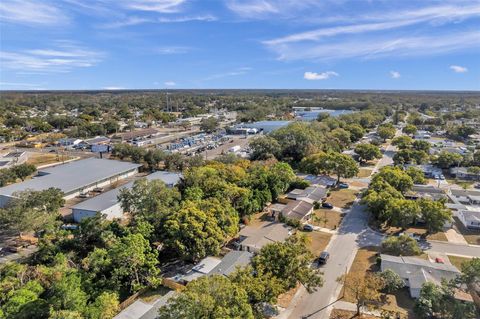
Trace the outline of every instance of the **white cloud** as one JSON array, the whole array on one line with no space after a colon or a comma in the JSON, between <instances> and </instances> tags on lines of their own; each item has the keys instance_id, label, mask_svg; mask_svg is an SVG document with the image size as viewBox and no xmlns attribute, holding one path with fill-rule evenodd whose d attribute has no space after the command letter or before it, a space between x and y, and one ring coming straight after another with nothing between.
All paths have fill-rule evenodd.
<instances>
[{"instance_id":1,"label":"white cloud","mask_svg":"<svg viewBox=\"0 0 480 319\"><path fill-rule=\"evenodd\" d=\"M77 45L67 41L59 41L56 47L51 49L39 49L25 50L16 52L8 51L0 51L0 61L3 67L23 72L55 73L56 72L68 72L75 68L79 68L92 67L101 61L103 57L103 53L82 48Z\"/></svg>"},{"instance_id":2,"label":"white cloud","mask_svg":"<svg viewBox=\"0 0 480 319\"><path fill-rule=\"evenodd\" d=\"M211 80L228 77L234 76L238 76L246 74L253 69L250 67L239 67L229 72L214 74L205 78L206 81Z\"/></svg>"},{"instance_id":3,"label":"white cloud","mask_svg":"<svg viewBox=\"0 0 480 319\"><path fill-rule=\"evenodd\" d=\"M333 71L327 71L325 72L320 73L312 72L305 72L304 75L304 79L309 80L325 80L330 78L334 76L338 76L339 74Z\"/></svg>"},{"instance_id":4,"label":"white cloud","mask_svg":"<svg viewBox=\"0 0 480 319\"><path fill-rule=\"evenodd\" d=\"M397 71L390 71L390 74L391 78L396 79L400 78L401 76L401 74Z\"/></svg>"},{"instance_id":5,"label":"white cloud","mask_svg":"<svg viewBox=\"0 0 480 319\"><path fill-rule=\"evenodd\" d=\"M120 2L123 6L133 10L146 11L150 11L162 13L174 13L179 11L182 4L184 4L185 0L121 0Z\"/></svg>"},{"instance_id":6,"label":"white cloud","mask_svg":"<svg viewBox=\"0 0 480 319\"><path fill-rule=\"evenodd\" d=\"M160 23L173 23L190 22L195 21L206 22L210 22L218 20L215 16L211 15L207 14L209 15L188 16L174 17L162 17L157 19L156 21Z\"/></svg>"},{"instance_id":7,"label":"white cloud","mask_svg":"<svg viewBox=\"0 0 480 319\"><path fill-rule=\"evenodd\" d=\"M51 4L46 3L42 3L42 1L22 0L2 0L0 3L0 20L29 25L55 25L68 23L69 19L67 15L61 10Z\"/></svg>"},{"instance_id":8,"label":"white cloud","mask_svg":"<svg viewBox=\"0 0 480 319\"><path fill-rule=\"evenodd\" d=\"M249 17L262 15L268 13L278 13L278 8L268 1L264 0L248 0L250 1L242 0L240 1L234 0L227 2L227 7L232 11L240 16Z\"/></svg>"},{"instance_id":9,"label":"white cloud","mask_svg":"<svg viewBox=\"0 0 480 319\"><path fill-rule=\"evenodd\" d=\"M168 81L164 82L164 85L167 86L175 86L176 84L176 82L172 81Z\"/></svg>"},{"instance_id":10,"label":"white cloud","mask_svg":"<svg viewBox=\"0 0 480 319\"><path fill-rule=\"evenodd\" d=\"M480 47L480 38L477 30L458 33L446 34L442 36L433 35L423 36L402 37L390 38L386 36L379 37L370 37L362 39L345 40L326 43L305 43L273 45L269 48L278 53L278 60L311 60L320 61L359 57L364 58L374 58L390 56L418 56L439 54L456 51L464 49Z\"/></svg>"},{"instance_id":11,"label":"white cloud","mask_svg":"<svg viewBox=\"0 0 480 319\"><path fill-rule=\"evenodd\" d=\"M452 70L456 73L464 73L468 71L469 70L465 67L460 66L456 65L451 65L450 68Z\"/></svg>"}]
</instances>

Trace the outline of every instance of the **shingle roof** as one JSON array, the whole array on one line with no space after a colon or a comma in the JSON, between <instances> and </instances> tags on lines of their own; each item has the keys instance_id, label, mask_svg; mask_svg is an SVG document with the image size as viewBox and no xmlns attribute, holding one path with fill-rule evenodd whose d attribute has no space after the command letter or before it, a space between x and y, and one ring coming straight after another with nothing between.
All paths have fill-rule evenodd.
<instances>
[{"instance_id":1,"label":"shingle roof","mask_svg":"<svg viewBox=\"0 0 480 319\"><path fill-rule=\"evenodd\" d=\"M209 275L218 274L226 276L235 271L238 266L245 266L249 264L253 254L249 252L245 251L231 251L225 255L219 264L213 269L209 273Z\"/></svg>"},{"instance_id":2,"label":"shingle roof","mask_svg":"<svg viewBox=\"0 0 480 319\"><path fill-rule=\"evenodd\" d=\"M312 204L302 200L296 200L288 203L285 208L282 209L281 213L284 217L298 220L302 220L303 218L307 217L310 212L311 212L313 208Z\"/></svg>"},{"instance_id":3,"label":"shingle roof","mask_svg":"<svg viewBox=\"0 0 480 319\"><path fill-rule=\"evenodd\" d=\"M39 170L39 176L23 182L10 185L0 189L0 195L11 196L13 193L29 189L39 191L53 187L58 188L66 194L73 192L100 181L109 179L142 166L140 164L136 164L129 162L92 158L86 159L75 161L45 169Z\"/></svg>"},{"instance_id":4,"label":"shingle roof","mask_svg":"<svg viewBox=\"0 0 480 319\"><path fill-rule=\"evenodd\" d=\"M325 198L327 195L327 191L325 187L315 186L310 186L302 190L300 189L295 189L288 193L286 197L293 199L303 198L307 198L314 202L316 201L318 202Z\"/></svg>"}]
</instances>

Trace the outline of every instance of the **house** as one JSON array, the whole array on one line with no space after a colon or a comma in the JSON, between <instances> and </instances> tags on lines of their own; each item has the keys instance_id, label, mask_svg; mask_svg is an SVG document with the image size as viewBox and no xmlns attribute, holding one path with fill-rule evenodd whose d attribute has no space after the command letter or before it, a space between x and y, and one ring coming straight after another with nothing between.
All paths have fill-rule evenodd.
<instances>
[{"instance_id":1,"label":"house","mask_svg":"<svg viewBox=\"0 0 480 319\"><path fill-rule=\"evenodd\" d=\"M480 191L473 190L455 189L454 190L453 188L449 190L449 196L451 200L455 203L459 204L463 204L469 206L479 206L480 204Z\"/></svg>"},{"instance_id":2,"label":"house","mask_svg":"<svg viewBox=\"0 0 480 319\"><path fill-rule=\"evenodd\" d=\"M454 167L449 169L450 173L453 177L454 177L458 179L465 180L480 180L480 172L476 172L468 171L470 170L466 167Z\"/></svg>"},{"instance_id":3,"label":"house","mask_svg":"<svg viewBox=\"0 0 480 319\"><path fill-rule=\"evenodd\" d=\"M287 196L288 199L298 200L302 200L310 203L321 202L327 197L327 190L325 187L319 186L310 186L304 189L295 189L288 193Z\"/></svg>"},{"instance_id":4,"label":"house","mask_svg":"<svg viewBox=\"0 0 480 319\"><path fill-rule=\"evenodd\" d=\"M208 275L214 275L214 274L227 276L233 272L239 267L243 267L248 265L253 257L253 253L245 251L237 251L233 250L235 251L231 251L224 256L219 264L208 273Z\"/></svg>"},{"instance_id":5,"label":"house","mask_svg":"<svg viewBox=\"0 0 480 319\"><path fill-rule=\"evenodd\" d=\"M432 178L437 175L438 176L442 175L442 170L439 168L435 166L430 164L420 165L409 164L405 164L404 166L405 168L412 167L416 168L422 171L425 177L428 178Z\"/></svg>"},{"instance_id":6,"label":"house","mask_svg":"<svg viewBox=\"0 0 480 319\"><path fill-rule=\"evenodd\" d=\"M21 151L14 151L5 154L0 157L0 169L6 168L10 168L16 165L18 165L26 162L28 158L27 152Z\"/></svg>"},{"instance_id":7,"label":"house","mask_svg":"<svg viewBox=\"0 0 480 319\"><path fill-rule=\"evenodd\" d=\"M468 210L461 210L455 213L455 214L465 227L469 229L480 230L480 210L476 211Z\"/></svg>"},{"instance_id":8,"label":"house","mask_svg":"<svg viewBox=\"0 0 480 319\"><path fill-rule=\"evenodd\" d=\"M84 141L82 139L74 138L63 138L58 141L59 145L64 147L71 148L78 145Z\"/></svg>"},{"instance_id":9,"label":"house","mask_svg":"<svg viewBox=\"0 0 480 319\"><path fill-rule=\"evenodd\" d=\"M430 185L414 185L410 191L409 191L405 194L405 198L408 199L415 200L421 198L426 198L431 199L436 201L444 198L448 198L444 190Z\"/></svg>"},{"instance_id":10,"label":"house","mask_svg":"<svg viewBox=\"0 0 480 319\"><path fill-rule=\"evenodd\" d=\"M301 200L290 201L281 211L279 215L286 219L297 221L301 223L308 221L313 211L314 207L312 203L299 199Z\"/></svg>"},{"instance_id":11,"label":"house","mask_svg":"<svg viewBox=\"0 0 480 319\"><path fill-rule=\"evenodd\" d=\"M433 263L429 261L414 257L400 257L382 254L381 255L381 272L389 269L398 274L403 280L405 284L409 289L411 298L418 298L423 284L427 282L432 282L439 285L443 279L449 280L457 277L461 273L455 266L441 263Z\"/></svg>"},{"instance_id":12,"label":"house","mask_svg":"<svg viewBox=\"0 0 480 319\"><path fill-rule=\"evenodd\" d=\"M125 185L111 190L77 204L72 207L72 214L75 222L80 222L83 218L92 217L99 213L104 216L109 220L112 220L116 218L123 218L123 210L120 202L118 198L123 189L129 189L133 187L135 181L131 181ZM162 180L168 187L172 187L177 184L180 179L181 174L163 171L159 171L146 176L146 180Z\"/></svg>"},{"instance_id":13,"label":"house","mask_svg":"<svg viewBox=\"0 0 480 319\"><path fill-rule=\"evenodd\" d=\"M250 226L243 227L239 234L238 249L242 251L246 251L254 253L259 251L262 247L268 244L276 242L281 242L285 241L287 237L291 234L291 228L283 223L275 222L267 222L259 228Z\"/></svg>"},{"instance_id":14,"label":"house","mask_svg":"<svg viewBox=\"0 0 480 319\"><path fill-rule=\"evenodd\" d=\"M334 187L336 184L336 179L331 177L327 175L315 175L297 174L298 177L303 179L309 182L313 186L322 186L326 188Z\"/></svg>"},{"instance_id":15,"label":"house","mask_svg":"<svg viewBox=\"0 0 480 319\"><path fill-rule=\"evenodd\" d=\"M89 158L58 165L39 170L36 176L23 182L13 184L0 188L0 207L5 207L10 200L15 197L15 193L27 190L40 191L52 188L60 189L64 194L64 200L71 199L84 192L86 192L98 187L103 187L136 174L141 165L123 161Z\"/></svg>"},{"instance_id":16,"label":"house","mask_svg":"<svg viewBox=\"0 0 480 319\"><path fill-rule=\"evenodd\" d=\"M141 299L136 300L130 305L124 309L117 315L112 319L156 319L158 316L158 312L160 308L166 305L170 298L171 298L177 294L175 291L170 291L159 298L156 299L152 302L148 302Z\"/></svg>"},{"instance_id":17,"label":"house","mask_svg":"<svg viewBox=\"0 0 480 319\"><path fill-rule=\"evenodd\" d=\"M217 266L221 263L221 259L214 257L209 256L203 259L184 275L175 276L174 280L181 284L185 285L194 280L203 276L207 275Z\"/></svg>"}]
</instances>

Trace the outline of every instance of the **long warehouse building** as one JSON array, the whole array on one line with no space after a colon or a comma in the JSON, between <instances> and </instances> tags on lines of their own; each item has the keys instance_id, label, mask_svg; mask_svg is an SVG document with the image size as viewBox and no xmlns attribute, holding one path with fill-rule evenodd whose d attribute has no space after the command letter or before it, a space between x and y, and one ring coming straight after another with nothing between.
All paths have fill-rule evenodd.
<instances>
[{"instance_id":1,"label":"long warehouse building","mask_svg":"<svg viewBox=\"0 0 480 319\"><path fill-rule=\"evenodd\" d=\"M89 158L39 170L37 175L31 179L20 183L9 185L0 189L0 207L5 207L12 198L15 198L15 193L27 190L40 191L52 188L59 188L64 194L64 199L68 200L75 197L84 192L89 191L97 187L101 187L109 185L119 180L135 175L141 165L122 161L93 158Z\"/></svg>"},{"instance_id":2,"label":"long warehouse building","mask_svg":"<svg viewBox=\"0 0 480 319\"><path fill-rule=\"evenodd\" d=\"M118 198L122 189L129 189L133 187L135 181L131 181L123 186L116 188L80 203L72 207L72 214L75 222L80 222L83 218L92 217L99 213L104 216L109 220L123 217L123 210L120 202ZM179 182L181 176L179 173L175 173L162 171L159 171L146 176L146 180L162 180L168 187L172 187Z\"/></svg>"}]
</instances>

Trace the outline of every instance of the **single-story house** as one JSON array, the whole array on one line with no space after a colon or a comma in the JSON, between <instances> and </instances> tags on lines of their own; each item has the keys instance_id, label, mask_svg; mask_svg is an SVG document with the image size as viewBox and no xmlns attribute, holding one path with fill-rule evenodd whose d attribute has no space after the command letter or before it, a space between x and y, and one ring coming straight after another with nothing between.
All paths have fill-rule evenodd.
<instances>
[{"instance_id":1,"label":"single-story house","mask_svg":"<svg viewBox=\"0 0 480 319\"><path fill-rule=\"evenodd\" d=\"M214 257L209 256L202 260L197 264L188 272L184 275L176 277L175 280L180 283L185 285L190 282L196 279L209 274L215 267L221 263L221 259Z\"/></svg>"},{"instance_id":2,"label":"single-story house","mask_svg":"<svg viewBox=\"0 0 480 319\"><path fill-rule=\"evenodd\" d=\"M480 210L478 211L465 210L461 210L455 213L455 214L465 227L469 229L480 230Z\"/></svg>"},{"instance_id":3,"label":"single-story house","mask_svg":"<svg viewBox=\"0 0 480 319\"><path fill-rule=\"evenodd\" d=\"M327 190L325 187L319 186L310 186L304 189L295 189L288 193L287 192L287 197L288 199L299 200L303 200L312 203L318 202L322 202L327 196Z\"/></svg>"},{"instance_id":4,"label":"single-story house","mask_svg":"<svg viewBox=\"0 0 480 319\"><path fill-rule=\"evenodd\" d=\"M291 228L283 223L275 222L267 222L263 227L259 228L247 226L242 229L239 234L240 235L238 245L238 250L246 251L254 253L259 251L262 247L268 244L276 242L281 242L285 241L287 237L291 234Z\"/></svg>"},{"instance_id":5,"label":"single-story house","mask_svg":"<svg viewBox=\"0 0 480 319\"><path fill-rule=\"evenodd\" d=\"M411 298L418 298L423 284L427 282L432 282L436 284L440 284L442 279L450 280L455 278L461 273L455 266L441 263L435 263L415 257L400 257L383 254L381 254L381 272L389 269L398 274L403 280L405 284L409 289Z\"/></svg>"},{"instance_id":6,"label":"single-story house","mask_svg":"<svg viewBox=\"0 0 480 319\"><path fill-rule=\"evenodd\" d=\"M313 204L302 199L299 200L291 201L281 210L280 214L283 218L298 221L301 223L308 221L312 213L314 208Z\"/></svg>"},{"instance_id":7,"label":"single-story house","mask_svg":"<svg viewBox=\"0 0 480 319\"><path fill-rule=\"evenodd\" d=\"M78 145L84 141L82 139L74 138L63 138L58 141L58 142L61 146L68 147L73 147Z\"/></svg>"},{"instance_id":8,"label":"single-story house","mask_svg":"<svg viewBox=\"0 0 480 319\"><path fill-rule=\"evenodd\" d=\"M178 293L172 290L167 293L159 298L152 302L148 302L138 299L119 313L112 319L155 319L158 317L158 313L159 309L167 304L170 298L174 297Z\"/></svg>"},{"instance_id":9,"label":"single-story house","mask_svg":"<svg viewBox=\"0 0 480 319\"><path fill-rule=\"evenodd\" d=\"M438 200L443 198L447 198L447 196L444 190L430 185L414 185L410 191L409 191L405 194L405 198L415 200L421 198L428 198L434 200Z\"/></svg>"},{"instance_id":10,"label":"single-story house","mask_svg":"<svg viewBox=\"0 0 480 319\"><path fill-rule=\"evenodd\" d=\"M36 176L23 182L13 184L0 188L0 207L4 207L13 198L15 198L15 193L27 190L39 191L46 190L50 188L59 188L64 194L64 200L71 199L84 192L86 192L98 187L103 187L136 174L141 165L122 161L93 158L88 158L42 169L39 170Z\"/></svg>"},{"instance_id":11,"label":"single-story house","mask_svg":"<svg viewBox=\"0 0 480 319\"><path fill-rule=\"evenodd\" d=\"M453 202L468 205L480 205L480 191L473 190L455 189L450 189L449 192L449 196Z\"/></svg>"},{"instance_id":12,"label":"single-story house","mask_svg":"<svg viewBox=\"0 0 480 319\"><path fill-rule=\"evenodd\" d=\"M124 213L119 200L118 199L122 189L128 189L133 187L135 181L132 181L120 187L116 188L84 201L77 204L72 207L72 214L75 222L80 222L83 218L92 217L99 213L104 216L109 220L112 220L116 218L122 218ZM158 171L146 176L146 180L161 180L169 187L173 187L180 179L181 174L163 171Z\"/></svg>"},{"instance_id":13,"label":"single-story house","mask_svg":"<svg viewBox=\"0 0 480 319\"><path fill-rule=\"evenodd\" d=\"M480 173L476 173L469 171L467 167L454 167L449 170L451 175L456 178L464 180L480 180Z\"/></svg>"},{"instance_id":14,"label":"single-story house","mask_svg":"<svg viewBox=\"0 0 480 319\"><path fill-rule=\"evenodd\" d=\"M239 251L233 250L226 254L222 259L220 263L215 266L207 275L213 275L215 274L227 276L233 272L239 267L243 267L248 265L253 257L253 253L246 251Z\"/></svg>"},{"instance_id":15,"label":"single-story house","mask_svg":"<svg viewBox=\"0 0 480 319\"><path fill-rule=\"evenodd\" d=\"M312 186L322 186L327 188L334 187L336 184L336 179L331 177L327 175L313 175L301 174L297 174L298 177L303 179L311 183Z\"/></svg>"}]
</instances>

